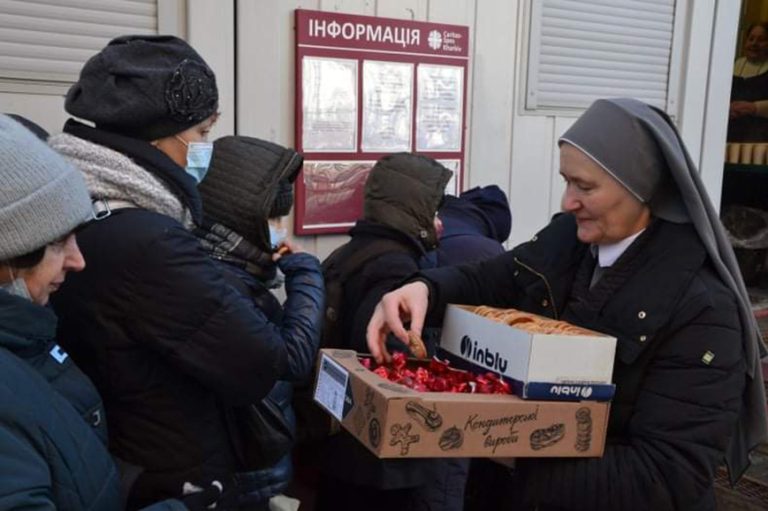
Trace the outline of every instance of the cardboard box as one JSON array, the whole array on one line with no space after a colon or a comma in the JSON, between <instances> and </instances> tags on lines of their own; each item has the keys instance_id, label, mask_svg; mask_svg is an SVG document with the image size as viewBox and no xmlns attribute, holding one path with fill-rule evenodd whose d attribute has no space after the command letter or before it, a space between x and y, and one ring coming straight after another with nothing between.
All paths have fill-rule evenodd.
<instances>
[{"instance_id":1,"label":"cardboard box","mask_svg":"<svg viewBox=\"0 0 768 511\"><path fill-rule=\"evenodd\" d=\"M595 457L603 454L610 404L592 401L576 402L528 401L512 395L467 394L419 392L381 378L363 366L354 351L325 349L321 351L314 396L316 402L338 420L355 437L379 458L485 457L490 458L531 457Z\"/></svg>"},{"instance_id":2,"label":"cardboard box","mask_svg":"<svg viewBox=\"0 0 768 511\"><path fill-rule=\"evenodd\" d=\"M611 400L616 388L611 382L616 344L616 338L596 332L591 335L570 335L534 333L480 316L459 305L449 305L446 310L440 343L441 355L450 359L453 365L460 367L470 366L479 371L492 371L510 379L517 395L524 398L566 400L594 399L599 400Z\"/></svg>"}]
</instances>

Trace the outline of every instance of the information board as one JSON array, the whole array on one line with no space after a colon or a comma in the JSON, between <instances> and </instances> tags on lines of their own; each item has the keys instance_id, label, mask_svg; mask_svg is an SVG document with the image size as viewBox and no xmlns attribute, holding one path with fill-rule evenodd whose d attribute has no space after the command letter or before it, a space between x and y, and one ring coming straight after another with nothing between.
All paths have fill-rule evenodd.
<instances>
[{"instance_id":1,"label":"information board","mask_svg":"<svg viewBox=\"0 0 768 511\"><path fill-rule=\"evenodd\" d=\"M296 147L304 154L305 162L296 184L296 210L294 231L299 234L345 233L362 215L363 187L369 171L380 157L394 152L416 152L434 158L455 173L447 188L448 193L459 194L464 166L464 146L469 27L297 9L296 14Z\"/></svg>"}]
</instances>

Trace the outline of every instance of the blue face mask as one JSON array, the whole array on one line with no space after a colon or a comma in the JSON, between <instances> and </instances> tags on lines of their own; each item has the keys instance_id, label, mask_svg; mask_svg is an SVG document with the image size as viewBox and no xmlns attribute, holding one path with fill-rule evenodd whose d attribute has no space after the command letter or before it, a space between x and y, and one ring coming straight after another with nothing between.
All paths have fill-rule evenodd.
<instances>
[{"instance_id":1,"label":"blue face mask","mask_svg":"<svg viewBox=\"0 0 768 511\"><path fill-rule=\"evenodd\" d=\"M209 142L188 142L177 136L175 137L187 146L187 163L185 170L188 174L194 178L198 185L203 180L208 171L213 151L213 143Z\"/></svg>"},{"instance_id":2,"label":"blue face mask","mask_svg":"<svg viewBox=\"0 0 768 511\"><path fill-rule=\"evenodd\" d=\"M273 225L269 224L270 242L273 249L277 248L287 237L287 229L274 227Z\"/></svg>"}]
</instances>

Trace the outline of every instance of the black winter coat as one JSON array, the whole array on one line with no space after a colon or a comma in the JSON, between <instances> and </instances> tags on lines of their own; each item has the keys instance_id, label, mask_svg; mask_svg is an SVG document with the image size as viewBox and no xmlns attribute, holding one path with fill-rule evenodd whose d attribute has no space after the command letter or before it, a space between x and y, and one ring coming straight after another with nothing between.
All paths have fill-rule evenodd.
<instances>
[{"instance_id":1,"label":"black winter coat","mask_svg":"<svg viewBox=\"0 0 768 511\"><path fill-rule=\"evenodd\" d=\"M61 342L96 385L102 395L110 423L110 448L115 456L143 469L130 494L132 507L178 494L186 480L202 487L215 479L228 483L237 468L221 410L222 406L247 404L261 399L288 370L288 352L311 361L317 346L305 340L312 337L301 317L286 318L283 331L294 330L303 334L281 336L277 326L265 321L249 300L225 282L220 270L193 234L172 217L144 209L127 208L87 225L78 234L78 242L88 265L84 271L70 276L52 301L61 319L59 331ZM191 176L147 143L76 125L73 134L127 155L164 183L199 219L200 203Z\"/></svg>"},{"instance_id":2,"label":"black winter coat","mask_svg":"<svg viewBox=\"0 0 768 511\"><path fill-rule=\"evenodd\" d=\"M392 249L364 264L353 278L344 283L343 319L342 324L344 344L341 348L352 349L363 353L368 352L366 337L367 324L382 296L420 268L420 261L426 254L422 244L416 239L393 228L380 224L360 219L349 233L351 239L343 249L349 254L362 250L366 246L382 239L393 240L401 246L399 250ZM401 351L406 348L398 340L393 349Z\"/></svg>"},{"instance_id":3,"label":"black winter coat","mask_svg":"<svg viewBox=\"0 0 768 511\"><path fill-rule=\"evenodd\" d=\"M500 257L474 265L426 271L423 275L432 287L430 309L441 313L447 303L483 304L517 308L565 320L618 337L614 374L617 391L610 413L608 441L604 456L598 459L521 459L519 465L525 501L539 509L632 510L714 510L713 474L723 457L740 408L745 376L740 324L734 296L715 274L697 234L690 225L655 220L590 290L589 283L594 262L587 245L577 241L575 221L571 215L561 215L529 242Z\"/></svg>"},{"instance_id":4,"label":"black winter coat","mask_svg":"<svg viewBox=\"0 0 768 511\"><path fill-rule=\"evenodd\" d=\"M382 239L392 240L401 244L401 249L389 251L366 263L355 276L345 283L342 320L344 344L337 347L364 352L368 352L365 333L369 319L382 296L419 269L419 261L425 254L423 246L418 240L391 227L363 220L359 220L350 232L351 239L345 247L349 254L359 250L366 245ZM342 432L330 438L326 446L323 469L330 477L362 486L369 486L384 490L399 488L412 488L422 485L427 480L431 460L382 460L377 458L358 441L346 432ZM390 350L405 351L407 347L400 341L392 340Z\"/></svg>"}]
</instances>

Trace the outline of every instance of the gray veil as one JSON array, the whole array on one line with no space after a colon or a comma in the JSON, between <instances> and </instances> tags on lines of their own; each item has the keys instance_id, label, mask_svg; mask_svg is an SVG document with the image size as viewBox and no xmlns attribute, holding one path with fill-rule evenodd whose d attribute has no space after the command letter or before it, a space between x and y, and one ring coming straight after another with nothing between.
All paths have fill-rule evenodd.
<instances>
[{"instance_id":1,"label":"gray veil","mask_svg":"<svg viewBox=\"0 0 768 511\"><path fill-rule=\"evenodd\" d=\"M665 112L633 99L599 99L589 107L560 140L577 147L621 183L641 201L647 203L655 216L674 222L689 222L693 224L720 278L733 292L738 302L748 376L737 427L726 454L731 481L735 482L749 466L749 451L768 438L768 426L766 422L766 402L760 360L766 352L731 245L695 167L676 129Z\"/></svg>"}]
</instances>

